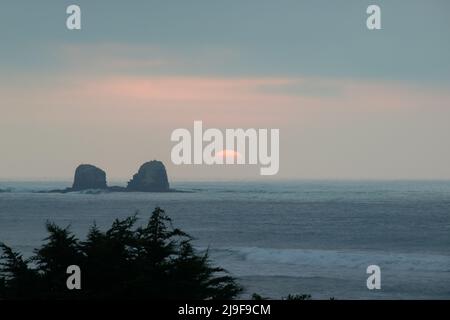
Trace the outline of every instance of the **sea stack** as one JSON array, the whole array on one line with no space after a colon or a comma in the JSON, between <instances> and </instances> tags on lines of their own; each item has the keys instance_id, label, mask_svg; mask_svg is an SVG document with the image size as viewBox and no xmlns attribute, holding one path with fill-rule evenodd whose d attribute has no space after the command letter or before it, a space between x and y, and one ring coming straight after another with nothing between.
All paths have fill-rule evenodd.
<instances>
[{"instance_id":1,"label":"sea stack","mask_svg":"<svg viewBox=\"0 0 450 320\"><path fill-rule=\"evenodd\" d=\"M73 181L72 191L76 191L92 189L107 189L106 177L106 173L101 169L92 165L86 164L78 166L75 172L74 183Z\"/></svg>"},{"instance_id":2,"label":"sea stack","mask_svg":"<svg viewBox=\"0 0 450 320\"><path fill-rule=\"evenodd\" d=\"M129 182L127 186L127 191L152 192L165 192L170 191L168 179L165 166L161 161L153 160L142 165L137 173L133 177Z\"/></svg>"}]
</instances>

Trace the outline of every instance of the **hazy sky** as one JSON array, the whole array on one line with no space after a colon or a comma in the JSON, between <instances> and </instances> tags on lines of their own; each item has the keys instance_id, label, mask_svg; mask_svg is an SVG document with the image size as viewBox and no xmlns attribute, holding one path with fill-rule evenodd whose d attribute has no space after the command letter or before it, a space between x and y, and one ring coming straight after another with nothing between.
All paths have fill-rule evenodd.
<instances>
[{"instance_id":1,"label":"hazy sky","mask_svg":"<svg viewBox=\"0 0 450 320\"><path fill-rule=\"evenodd\" d=\"M280 128L280 170L277 179L317 178L344 179L450 179L450 4L449 0L435 1L360 1L200 0L178 1L98 1L32 1L2 0L0 4L0 179L70 179L76 166L81 163L91 163L106 170L110 179L128 179L144 161L160 159L167 165L171 180L236 179L259 179L259 166L230 167L174 166L170 160L170 133L177 128L192 128L194 120L202 120L205 127L226 128ZM82 11L82 31L66 30L66 7L71 4L79 4ZM366 28L366 9L369 4L379 4L382 11L382 30L370 31Z\"/></svg>"}]
</instances>

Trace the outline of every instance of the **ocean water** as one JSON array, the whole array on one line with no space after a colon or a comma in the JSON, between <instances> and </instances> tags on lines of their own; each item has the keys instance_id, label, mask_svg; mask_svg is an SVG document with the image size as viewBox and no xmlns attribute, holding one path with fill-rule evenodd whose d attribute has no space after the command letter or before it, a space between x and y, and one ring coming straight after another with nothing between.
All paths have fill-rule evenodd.
<instances>
[{"instance_id":1,"label":"ocean water","mask_svg":"<svg viewBox=\"0 0 450 320\"><path fill-rule=\"evenodd\" d=\"M326 299L333 297L340 299L450 299L450 181L300 181L263 183L249 182L182 182L172 184L173 188L194 192L186 193L89 193L49 194L32 192L70 186L69 182L0 182L0 189L10 190L0 194L0 240L27 255L45 238L44 224L48 219L62 226L71 225L71 229L80 237L84 237L89 227L95 221L100 228L107 228L115 218L123 218L138 211L142 221L146 220L154 207L161 206L173 220L174 225L191 234L199 251L209 248L212 260L235 276L245 288L242 298L247 298L254 292L270 298L279 298L292 294L311 294L314 299ZM366 267L373 264L381 267L381 290L368 290L366 286Z\"/></svg>"}]
</instances>

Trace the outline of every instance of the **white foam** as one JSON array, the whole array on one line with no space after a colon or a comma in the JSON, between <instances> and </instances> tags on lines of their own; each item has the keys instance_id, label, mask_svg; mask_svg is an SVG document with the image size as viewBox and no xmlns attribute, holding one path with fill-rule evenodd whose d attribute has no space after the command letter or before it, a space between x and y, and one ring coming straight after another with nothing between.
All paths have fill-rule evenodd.
<instances>
[{"instance_id":1,"label":"white foam","mask_svg":"<svg viewBox=\"0 0 450 320\"><path fill-rule=\"evenodd\" d=\"M440 273L450 279L450 256L441 255L380 252L367 252L348 250L339 250L282 249L249 247L233 248L224 248L211 252L214 257L218 259L232 271L245 276L256 275L322 277L346 278L353 274L360 274L364 276L367 266L374 264L378 265L390 275L412 273L423 275Z\"/></svg>"}]
</instances>

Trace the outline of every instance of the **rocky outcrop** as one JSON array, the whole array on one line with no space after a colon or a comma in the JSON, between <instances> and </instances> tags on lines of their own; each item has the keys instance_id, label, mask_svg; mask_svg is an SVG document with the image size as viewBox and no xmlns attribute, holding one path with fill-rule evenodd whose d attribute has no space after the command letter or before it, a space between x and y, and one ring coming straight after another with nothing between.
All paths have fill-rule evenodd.
<instances>
[{"instance_id":1,"label":"rocky outcrop","mask_svg":"<svg viewBox=\"0 0 450 320\"><path fill-rule=\"evenodd\" d=\"M75 174L73 185L71 189L72 191L76 191L92 189L107 189L106 174L103 170L99 168L88 164L84 164L77 167Z\"/></svg>"},{"instance_id":2,"label":"rocky outcrop","mask_svg":"<svg viewBox=\"0 0 450 320\"><path fill-rule=\"evenodd\" d=\"M71 188L53 190L38 192L41 193L67 193L77 191L83 191L83 193L95 194L105 192L182 192L180 191L170 189L166 170L164 165L161 161L153 160L142 165L139 170L128 183L127 187L117 186L108 186L106 180L106 173L101 169L92 165L84 164L77 167L75 174L73 185ZM0 192L4 192L6 190L0 190Z\"/></svg>"},{"instance_id":3,"label":"rocky outcrop","mask_svg":"<svg viewBox=\"0 0 450 320\"><path fill-rule=\"evenodd\" d=\"M164 165L161 161L153 160L142 165L139 170L128 183L126 190L129 191L152 192L165 192L170 191L168 179L166 170Z\"/></svg>"}]
</instances>

